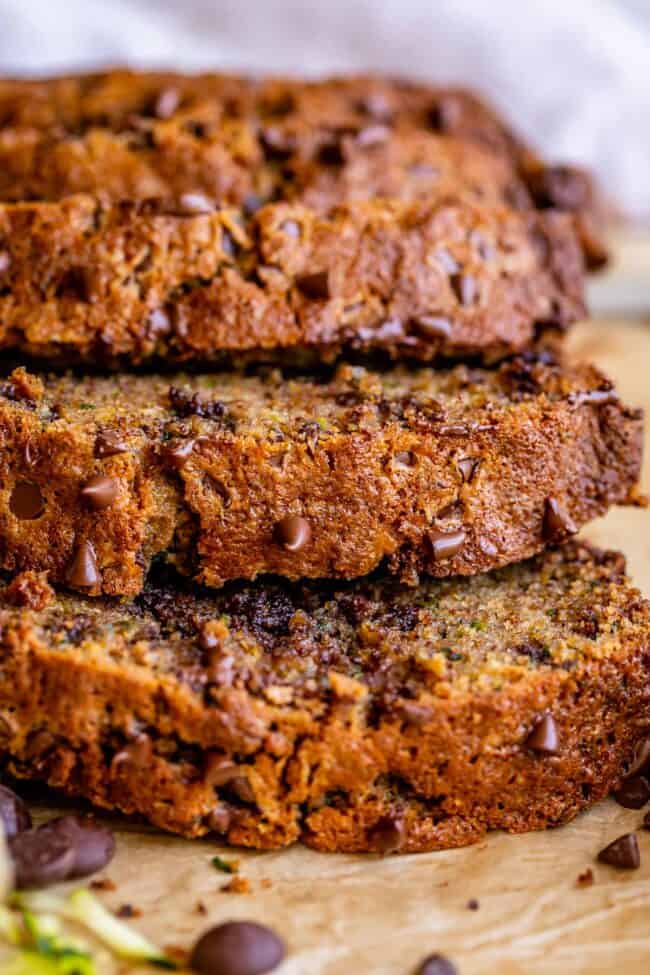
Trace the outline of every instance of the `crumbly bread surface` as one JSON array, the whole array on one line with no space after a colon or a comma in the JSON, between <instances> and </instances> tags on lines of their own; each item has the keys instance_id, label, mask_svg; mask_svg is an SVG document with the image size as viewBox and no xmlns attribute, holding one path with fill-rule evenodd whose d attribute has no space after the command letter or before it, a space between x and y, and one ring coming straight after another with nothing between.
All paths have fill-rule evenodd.
<instances>
[{"instance_id":1,"label":"crumbly bread surface","mask_svg":"<svg viewBox=\"0 0 650 975\"><path fill-rule=\"evenodd\" d=\"M540 328L563 329L584 314L582 256L568 215L555 212L517 211L498 205L477 205L458 197L410 202L383 200L351 202L323 215L301 204L271 203L249 218L242 210L226 209L190 215L153 203L104 205L83 194L54 203L0 204L0 349L48 359L107 366L134 365L152 360L207 363L226 357L332 359L343 349L428 360L471 355L490 362L529 346Z\"/></svg>"},{"instance_id":2,"label":"crumbly bread surface","mask_svg":"<svg viewBox=\"0 0 650 975\"><path fill-rule=\"evenodd\" d=\"M3 763L12 774L41 781L102 806L142 815L161 828L192 836L218 831L231 843L271 849L299 839L323 850L418 851L465 845L497 827L516 832L558 825L618 786L650 730L648 605L625 579L623 557L570 543L529 562L470 579L429 580L413 590L381 577L352 583L247 585L204 596L151 584L132 605L53 593L41 575L28 572L16 578L2 596L0 651L0 722Z\"/></svg>"},{"instance_id":3,"label":"crumbly bread surface","mask_svg":"<svg viewBox=\"0 0 650 975\"><path fill-rule=\"evenodd\" d=\"M198 376L39 377L17 369L0 387L0 563L5 570L44 569L53 581L96 593L136 595L150 565L157 557L173 561L181 572L212 587L270 572L292 579L364 576L385 560L388 570L413 583L423 571L437 576L478 573L525 558L566 537L612 504L632 500L641 462L641 412L625 408L604 376L591 366L562 366L546 357L514 360L493 370L457 366L449 370L396 368L382 373L345 365L332 377L290 379L272 370L248 376L232 373Z\"/></svg>"}]
</instances>

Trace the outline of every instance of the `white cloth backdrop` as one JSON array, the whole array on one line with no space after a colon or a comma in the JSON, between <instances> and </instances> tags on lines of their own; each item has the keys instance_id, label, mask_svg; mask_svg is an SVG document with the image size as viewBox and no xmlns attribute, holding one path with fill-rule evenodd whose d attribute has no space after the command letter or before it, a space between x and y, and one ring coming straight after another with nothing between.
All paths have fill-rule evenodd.
<instances>
[{"instance_id":1,"label":"white cloth backdrop","mask_svg":"<svg viewBox=\"0 0 650 975\"><path fill-rule=\"evenodd\" d=\"M193 69L215 67L316 74L347 70L380 69L426 79L456 80L479 85L505 110L520 129L553 158L568 158L595 167L607 191L630 215L650 219L650 0L102 0L0 0L0 73L40 74L117 63Z\"/></svg>"}]
</instances>

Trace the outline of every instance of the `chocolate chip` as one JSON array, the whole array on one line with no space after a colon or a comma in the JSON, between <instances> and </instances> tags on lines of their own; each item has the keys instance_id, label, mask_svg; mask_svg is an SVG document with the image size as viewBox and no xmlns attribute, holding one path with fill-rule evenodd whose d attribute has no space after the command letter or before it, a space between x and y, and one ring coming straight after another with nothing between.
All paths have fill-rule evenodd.
<instances>
[{"instance_id":1,"label":"chocolate chip","mask_svg":"<svg viewBox=\"0 0 650 975\"><path fill-rule=\"evenodd\" d=\"M30 814L22 799L6 786L0 785L0 820L3 824L5 835L11 837L31 827L32 823Z\"/></svg>"},{"instance_id":2,"label":"chocolate chip","mask_svg":"<svg viewBox=\"0 0 650 975\"><path fill-rule=\"evenodd\" d=\"M591 193L590 183L588 177L578 169L568 166L560 165L545 167L531 177L531 188L537 205L542 208L550 207L573 211L581 209L588 205Z\"/></svg>"},{"instance_id":3,"label":"chocolate chip","mask_svg":"<svg viewBox=\"0 0 650 975\"><path fill-rule=\"evenodd\" d=\"M221 401L216 399L204 399L199 393L174 386L170 386L168 393L171 407L178 416L183 417L196 416L212 420L219 420L224 417L226 410L225 404Z\"/></svg>"},{"instance_id":4,"label":"chocolate chip","mask_svg":"<svg viewBox=\"0 0 650 975\"><path fill-rule=\"evenodd\" d=\"M650 830L650 812L649 812L645 814L642 826L644 830Z\"/></svg>"},{"instance_id":5,"label":"chocolate chip","mask_svg":"<svg viewBox=\"0 0 650 975\"><path fill-rule=\"evenodd\" d=\"M54 833L63 837L71 844L74 852L74 861L66 879L72 879L85 877L102 869L112 860L115 850L115 840L112 831L89 818L85 819L72 815L55 818L39 828L40 831Z\"/></svg>"},{"instance_id":6,"label":"chocolate chip","mask_svg":"<svg viewBox=\"0 0 650 975\"><path fill-rule=\"evenodd\" d=\"M426 725L432 718L434 713L432 708L426 705L421 705L416 702L406 700L401 703L400 708L405 721L418 727Z\"/></svg>"},{"instance_id":7,"label":"chocolate chip","mask_svg":"<svg viewBox=\"0 0 650 975\"><path fill-rule=\"evenodd\" d=\"M98 434L95 441L94 450L95 457L102 459L129 451L128 445L120 436L116 431L107 431Z\"/></svg>"},{"instance_id":8,"label":"chocolate chip","mask_svg":"<svg viewBox=\"0 0 650 975\"><path fill-rule=\"evenodd\" d=\"M614 793L614 797L617 803L625 808L638 810L644 807L650 800L650 785L646 779L640 775L636 775L625 779L618 791Z\"/></svg>"},{"instance_id":9,"label":"chocolate chip","mask_svg":"<svg viewBox=\"0 0 650 975\"><path fill-rule=\"evenodd\" d=\"M475 278L468 274L457 273L450 275L450 283L460 303L464 306L470 305L475 301L477 294L477 284Z\"/></svg>"},{"instance_id":10,"label":"chocolate chip","mask_svg":"<svg viewBox=\"0 0 650 975\"><path fill-rule=\"evenodd\" d=\"M441 316L419 316L413 320L413 324L417 332L424 338L437 338L446 339L450 337L452 330L452 324L450 320Z\"/></svg>"},{"instance_id":11,"label":"chocolate chip","mask_svg":"<svg viewBox=\"0 0 650 975\"><path fill-rule=\"evenodd\" d=\"M434 562L438 562L452 557L459 553L463 547L466 540L466 534L464 530L460 529L448 532L444 532L433 528L428 534L428 538Z\"/></svg>"},{"instance_id":12,"label":"chocolate chip","mask_svg":"<svg viewBox=\"0 0 650 975\"><path fill-rule=\"evenodd\" d=\"M180 92L175 88L169 88L161 90L154 104L154 115L161 120L167 120L175 113L180 103Z\"/></svg>"},{"instance_id":13,"label":"chocolate chip","mask_svg":"<svg viewBox=\"0 0 650 975\"><path fill-rule=\"evenodd\" d=\"M15 516L21 520L33 520L39 517L43 513L45 504L41 491L38 485L34 483L25 481L20 481L15 485L10 497L9 504L10 509Z\"/></svg>"},{"instance_id":14,"label":"chocolate chip","mask_svg":"<svg viewBox=\"0 0 650 975\"><path fill-rule=\"evenodd\" d=\"M288 219L282 222L279 226L279 228L282 232L295 239L299 239L301 235L301 229L300 225L296 220Z\"/></svg>"},{"instance_id":15,"label":"chocolate chip","mask_svg":"<svg viewBox=\"0 0 650 975\"><path fill-rule=\"evenodd\" d=\"M119 481L114 478L102 475L98 475L93 477L85 483L80 492L80 495L93 510L102 510L110 506L115 500L117 496L119 488Z\"/></svg>"},{"instance_id":16,"label":"chocolate chip","mask_svg":"<svg viewBox=\"0 0 650 975\"><path fill-rule=\"evenodd\" d=\"M234 777L231 777L228 783L229 790L239 799L245 803L255 803L256 799L253 789L248 779L245 775L238 775Z\"/></svg>"},{"instance_id":17,"label":"chocolate chip","mask_svg":"<svg viewBox=\"0 0 650 975\"><path fill-rule=\"evenodd\" d=\"M639 742L636 747L631 763L627 771L628 777L650 770L650 738L646 738Z\"/></svg>"},{"instance_id":18,"label":"chocolate chip","mask_svg":"<svg viewBox=\"0 0 650 975\"><path fill-rule=\"evenodd\" d=\"M311 529L309 523L305 518L298 516L287 516L276 524L274 535L276 542L289 551L294 552L300 551L308 544L311 539Z\"/></svg>"},{"instance_id":19,"label":"chocolate chip","mask_svg":"<svg viewBox=\"0 0 650 975\"><path fill-rule=\"evenodd\" d=\"M479 459L467 457L459 460L457 466L464 483L469 483L471 482L480 463Z\"/></svg>"},{"instance_id":20,"label":"chocolate chip","mask_svg":"<svg viewBox=\"0 0 650 975\"><path fill-rule=\"evenodd\" d=\"M296 137L293 133L286 131L279 127L269 126L262 130L260 134L260 141L267 160L286 160L296 151L297 145L297 141Z\"/></svg>"},{"instance_id":21,"label":"chocolate chip","mask_svg":"<svg viewBox=\"0 0 650 975\"><path fill-rule=\"evenodd\" d=\"M302 293L306 297L313 300L328 300L331 296L329 279L329 275L327 271L320 271L303 275L296 279L296 286Z\"/></svg>"},{"instance_id":22,"label":"chocolate chip","mask_svg":"<svg viewBox=\"0 0 650 975\"><path fill-rule=\"evenodd\" d=\"M556 755L559 751L559 735L556 723L552 715L546 713L537 722L528 736L525 743L527 748L537 753L545 755Z\"/></svg>"},{"instance_id":23,"label":"chocolate chip","mask_svg":"<svg viewBox=\"0 0 650 975\"><path fill-rule=\"evenodd\" d=\"M224 804L218 804L208 815L206 823L209 829L214 832L222 835L226 833L230 827L232 816L228 807Z\"/></svg>"},{"instance_id":24,"label":"chocolate chip","mask_svg":"<svg viewBox=\"0 0 650 975\"><path fill-rule=\"evenodd\" d=\"M345 153L342 139L338 138L334 138L320 146L318 153L318 161L324 165L335 166L341 166L345 161Z\"/></svg>"},{"instance_id":25,"label":"chocolate chip","mask_svg":"<svg viewBox=\"0 0 650 975\"><path fill-rule=\"evenodd\" d=\"M215 204L203 194L199 193L185 193L180 196L178 203L178 212L184 216L190 216L207 214L215 212Z\"/></svg>"},{"instance_id":26,"label":"chocolate chip","mask_svg":"<svg viewBox=\"0 0 650 975\"><path fill-rule=\"evenodd\" d=\"M563 541L569 536L576 533L577 528L570 516L555 498L549 496L545 501L542 531L543 537L547 542L557 543Z\"/></svg>"},{"instance_id":27,"label":"chocolate chip","mask_svg":"<svg viewBox=\"0 0 650 975\"><path fill-rule=\"evenodd\" d=\"M458 98L451 94L440 96L432 106L429 111L429 123L435 131L444 132L453 132L459 125L462 118L462 108Z\"/></svg>"},{"instance_id":28,"label":"chocolate chip","mask_svg":"<svg viewBox=\"0 0 650 975\"><path fill-rule=\"evenodd\" d=\"M4 274L9 269L11 262L10 254L6 251L0 251L0 274Z\"/></svg>"},{"instance_id":29,"label":"chocolate chip","mask_svg":"<svg viewBox=\"0 0 650 975\"><path fill-rule=\"evenodd\" d=\"M196 441L192 439L187 439L173 442L165 446L164 451L164 457L168 464L177 469L181 469L188 461L196 445Z\"/></svg>"},{"instance_id":30,"label":"chocolate chip","mask_svg":"<svg viewBox=\"0 0 650 975\"><path fill-rule=\"evenodd\" d=\"M93 588L100 582L100 575L94 548L90 541L84 540L77 545L67 570L66 579L71 586L82 588Z\"/></svg>"},{"instance_id":31,"label":"chocolate chip","mask_svg":"<svg viewBox=\"0 0 650 975\"><path fill-rule=\"evenodd\" d=\"M370 829L367 836L368 842L373 850L382 854L394 853L400 850L405 840L405 831L403 819L394 816L383 816Z\"/></svg>"},{"instance_id":32,"label":"chocolate chip","mask_svg":"<svg viewBox=\"0 0 650 975\"><path fill-rule=\"evenodd\" d=\"M204 765L204 778L207 785L214 787L218 787L228 783L235 778L240 775L240 768L236 763L222 755L218 755L213 753L207 753Z\"/></svg>"},{"instance_id":33,"label":"chocolate chip","mask_svg":"<svg viewBox=\"0 0 650 975\"><path fill-rule=\"evenodd\" d=\"M13 860L15 876L15 886L19 889L44 887L64 881L70 874L75 862L75 852L69 839L62 834L42 829L28 829L17 834L9 839L9 849Z\"/></svg>"},{"instance_id":34,"label":"chocolate chip","mask_svg":"<svg viewBox=\"0 0 650 975\"><path fill-rule=\"evenodd\" d=\"M480 906L479 901L475 898L471 898L467 903L467 909L473 911L479 910Z\"/></svg>"},{"instance_id":35,"label":"chocolate chip","mask_svg":"<svg viewBox=\"0 0 650 975\"><path fill-rule=\"evenodd\" d=\"M284 943L272 930L260 924L243 921L231 921L215 926L204 933L193 948L190 959L190 967L201 975L261 975L274 969L283 961L286 951Z\"/></svg>"},{"instance_id":36,"label":"chocolate chip","mask_svg":"<svg viewBox=\"0 0 650 975\"><path fill-rule=\"evenodd\" d=\"M621 869L638 869L640 865L640 855L637 838L635 834L631 833L622 835L598 853L598 861Z\"/></svg>"},{"instance_id":37,"label":"chocolate chip","mask_svg":"<svg viewBox=\"0 0 650 975\"><path fill-rule=\"evenodd\" d=\"M445 957L439 954L434 954L425 959L420 965L416 971L415 975L457 975L457 970L454 964Z\"/></svg>"}]
</instances>

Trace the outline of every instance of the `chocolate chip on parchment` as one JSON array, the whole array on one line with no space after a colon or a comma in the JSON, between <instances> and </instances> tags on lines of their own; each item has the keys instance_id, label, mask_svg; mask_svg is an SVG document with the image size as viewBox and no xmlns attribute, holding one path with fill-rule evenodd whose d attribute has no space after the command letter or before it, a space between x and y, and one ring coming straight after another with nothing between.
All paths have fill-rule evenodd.
<instances>
[{"instance_id":1,"label":"chocolate chip on parchment","mask_svg":"<svg viewBox=\"0 0 650 975\"><path fill-rule=\"evenodd\" d=\"M640 853L636 834L630 833L621 836L604 848L598 855L598 861L605 864L621 869L638 869L640 866Z\"/></svg>"},{"instance_id":2,"label":"chocolate chip on parchment","mask_svg":"<svg viewBox=\"0 0 650 975\"><path fill-rule=\"evenodd\" d=\"M119 488L119 480L103 475L96 475L87 481L81 489L79 494L91 508L98 511L109 507L115 500L117 496Z\"/></svg>"},{"instance_id":3,"label":"chocolate chip on parchment","mask_svg":"<svg viewBox=\"0 0 650 975\"><path fill-rule=\"evenodd\" d=\"M466 540L466 534L464 530L460 529L448 532L444 532L436 529L431 529L427 535L434 562L438 562L446 559L451 558L460 552Z\"/></svg>"},{"instance_id":4,"label":"chocolate chip on parchment","mask_svg":"<svg viewBox=\"0 0 650 975\"><path fill-rule=\"evenodd\" d=\"M172 87L164 89L160 92L154 104L154 115L161 120L167 120L175 113L180 103L180 93L178 89Z\"/></svg>"},{"instance_id":5,"label":"chocolate chip on parchment","mask_svg":"<svg viewBox=\"0 0 650 975\"><path fill-rule=\"evenodd\" d=\"M128 451L128 445L117 432L108 430L98 434L95 441L94 450L95 457L102 459L123 453Z\"/></svg>"},{"instance_id":6,"label":"chocolate chip on parchment","mask_svg":"<svg viewBox=\"0 0 650 975\"><path fill-rule=\"evenodd\" d=\"M480 909L480 902L475 898L470 898L466 906L468 910L472 911L476 911Z\"/></svg>"},{"instance_id":7,"label":"chocolate chip on parchment","mask_svg":"<svg viewBox=\"0 0 650 975\"><path fill-rule=\"evenodd\" d=\"M414 975L457 975L457 970L455 965L444 956L439 954L433 954L424 960L417 969Z\"/></svg>"},{"instance_id":8,"label":"chocolate chip on parchment","mask_svg":"<svg viewBox=\"0 0 650 975\"><path fill-rule=\"evenodd\" d=\"M452 329L452 324L450 320L442 316L428 316L424 315L413 319L413 325L416 331L424 338L431 339L435 338L446 339L451 335Z\"/></svg>"},{"instance_id":9,"label":"chocolate chip on parchment","mask_svg":"<svg viewBox=\"0 0 650 975\"><path fill-rule=\"evenodd\" d=\"M25 804L20 797L7 787L0 785L0 821L3 825L6 837L11 837L31 827L32 823L30 814Z\"/></svg>"},{"instance_id":10,"label":"chocolate chip on parchment","mask_svg":"<svg viewBox=\"0 0 650 975\"><path fill-rule=\"evenodd\" d=\"M396 816L387 815L380 818L369 830L367 836L368 842L373 850L382 854L394 853L400 850L405 840L405 829L403 820Z\"/></svg>"},{"instance_id":11,"label":"chocolate chip on parchment","mask_svg":"<svg viewBox=\"0 0 650 975\"><path fill-rule=\"evenodd\" d=\"M630 777L623 781L620 788L614 793L614 797L617 803L625 808L638 810L644 807L650 800L650 785L646 779L640 775L636 775Z\"/></svg>"},{"instance_id":12,"label":"chocolate chip on parchment","mask_svg":"<svg viewBox=\"0 0 650 975\"><path fill-rule=\"evenodd\" d=\"M270 929L258 923L242 921L231 921L215 926L204 933L193 948L190 959L190 967L201 975L262 975L275 969L284 959L286 951L283 941Z\"/></svg>"},{"instance_id":13,"label":"chocolate chip on parchment","mask_svg":"<svg viewBox=\"0 0 650 975\"><path fill-rule=\"evenodd\" d=\"M39 828L41 832L48 831L64 837L72 846L74 853L74 862L66 878L73 879L85 877L102 869L112 860L115 850L115 840L111 831L90 818L83 818L72 815L55 818Z\"/></svg>"},{"instance_id":14,"label":"chocolate chip on parchment","mask_svg":"<svg viewBox=\"0 0 650 975\"><path fill-rule=\"evenodd\" d=\"M277 543L281 545L287 550L293 552L299 552L308 545L311 538L311 528L308 521L304 517L290 515L280 520L275 527L274 536Z\"/></svg>"},{"instance_id":15,"label":"chocolate chip on parchment","mask_svg":"<svg viewBox=\"0 0 650 975\"><path fill-rule=\"evenodd\" d=\"M77 545L67 569L66 580L72 586L83 588L92 588L100 582L100 575L94 548L90 541L84 540Z\"/></svg>"},{"instance_id":16,"label":"chocolate chip on parchment","mask_svg":"<svg viewBox=\"0 0 650 975\"><path fill-rule=\"evenodd\" d=\"M319 271L297 277L296 282L296 286L304 296L312 300L328 300L331 296L329 277L328 271Z\"/></svg>"},{"instance_id":17,"label":"chocolate chip on parchment","mask_svg":"<svg viewBox=\"0 0 650 975\"><path fill-rule=\"evenodd\" d=\"M208 197L201 193L196 192L194 193L189 192L181 195L178 201L178 212L183 216L193 216L209 214L215 212L215 205Z\"/></svg>"},{"instance_id":18,"label":"chocolate chip on parchment","mask_svg":"<svg viewBox=\"0 0 650 975\"><path fill-rule=\"evenodd\" d=\"M13 514L20 520L33 520L38 518L44 511L45 503L40 489L38 485L32 482L24 481L19 481L15 485L9 500L9 507Z\"/></svg>"},{"instance_id":19,"label":"chocolate chip on parchment","mask_svg":"<svg viewBox=\"0 0 650 975\"><path fill-rule=\"evenodd\" d=\"M570 516L555 498L551 497L546 497L545 504L542 529L542 533L545 540L554 543L563 541L568 537L576 533L578 529Z\"/></svg>"},{"instance_id":20,"label":"chocolate chip on parchment","mask_svg":"<svg viewBox=\"0 0 650 975\"><path fill-rule=\"evenodd\" d=\"M546 713L537 722L528 736L525 743L527 748L539 754L546 755L554 755L558 754L560 745L559 740L559 734L556 722L552 715Z\"/></svg>"},{"instance_id":21,"label":"chocolate chip on parchment","mask_svg":"<svg viewBox=\"0 0 650 975\"><path fill-rule=\"evenodd\" d=\"M44 887L64 881L70 874L75 862L75 852L69 839L62 834L41 829L32 828L18 833L9 839L9 850L13 860L15 875L15 886L19 889Z\"/></svg>"}]
</instances>

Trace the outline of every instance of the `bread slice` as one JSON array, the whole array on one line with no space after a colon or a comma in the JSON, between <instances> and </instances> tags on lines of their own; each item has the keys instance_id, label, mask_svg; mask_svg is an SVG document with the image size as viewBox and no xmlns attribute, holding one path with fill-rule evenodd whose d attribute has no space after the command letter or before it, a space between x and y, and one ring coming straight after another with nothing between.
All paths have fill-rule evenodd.
<instances>
[{"instance_id":1,"label":"bread slice","mask_svg":"<svg viewBox=\"0 0 650 975\"><path fill-rule=\"evenodd\" d=\"M345 364L333 377L288 379L276 371L246 376L235 373L198 376L37 377L18 369L0 388L0 565L7 570L46 570L52 580L96 594L136 595L152 560L162 556L195 579L212 587L270 572L290 578L351 578L367 574L386 559L388 570L413 583L420 574L473 574L523 559L568 536L612 504L632 500L639 471L642 427L640 411L627 410L600 371L588 366L562 366L546 357L519 359L492 370L459 366L447 371L399 368L380 373Z\"/></svg>"},{"instance_id":2,"label":"bread slice","mask_svg":"<svg viewBox=\"0 0 650 975\"><path fill-rule=\"evenodd\" d=\"M486 103L467 90L368 76L310 82L274 78L261 81L222 75L191 76L115 71L109 73L41 81L0 80L0 199L54 199L71 192L86 191L116 200L192 192L238 203L250 192L264 200L280 197L294 199L310 186L312 177L344 190L351 173L368 170L358 184L366 195L386 193L385 182L371 174L388 169L382 158L385 145L415 134L435 135L447 141L462 140L475 150L477 158L500 160L510 173L509 199L517 205L561 208L575 214L589 264L600 265L607 255L591 228L597 201L589 177L575 167L546 165ZM417 160L404 168L397 195L425 181L436 194L441 169ZM496 171L484 161L485 186ZM463 164L464 155L454 182L462 182Z\"/></svg>"},{"instance_id":3,"label":"bread slice","mask_svg":"<svg viewBox=\"0 0 650 975\"><path fill-rule=\"evenodd\" d=\"M365 201L350 203L323 216L301 204L273 203L250 217L232 208L189 215L151 203L103 206L90 196L75 196L58 203L0 205L0 349L71 363L132 366L148 361L212 363L228 358L311 360L332 359L342 350L380 351L391 356L425 360L469 356L489 363L530 346L541 327L563 328L584 314L584 264L568 214L515 211L504 206L471 204L460 198L417 202Z\"/></svg>"},{"instance_id":4,"label":"bread slice","mask_svg":"<svg viewBox=\"0 0 650 975\"><path fill-rule=\"evenodd\" d=\"M192 837L216 831L231 843L272 849L299 839L322 850L420 851L470 844L497 827L516 832L558 825L618 787L650 729L650 619L647 604L625 579L623 558L571 543L532 561L471 579L431 580L409 589L382 577L347 583L248 585L210 595L150 585L132 605L53 593L42 577L30 572L16 578L2 596L0 651L0 719L2 764L14 776L36 779L101 806L144 816L157 826Z\"/></svg>"}]
</instances>

